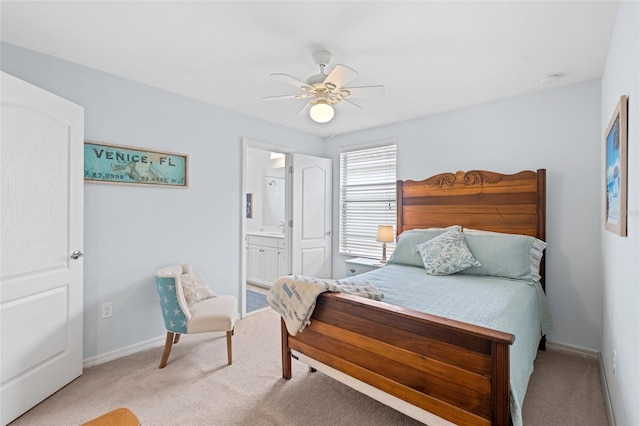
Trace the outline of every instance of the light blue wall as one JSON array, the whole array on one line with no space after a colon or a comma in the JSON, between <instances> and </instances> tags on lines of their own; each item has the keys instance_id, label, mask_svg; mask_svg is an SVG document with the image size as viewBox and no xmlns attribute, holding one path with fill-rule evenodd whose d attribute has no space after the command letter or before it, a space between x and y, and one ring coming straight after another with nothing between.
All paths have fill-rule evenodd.
<instances>
[{"instance_id":1,"label":"light blue wall","mask_svg":"<svg viewBox=\"0 0 640 426\"><path fill-rule=\"evenodd\" d=\"M555 327L548 337L553 342L599 351L601 342L601 305L600 230L602 226L600 210L601 187L600 172L600 80L593 81L510 99L341 136L327 140L327 156L334 159L334 217L338 217L339 152L347 148L393 138L397 138L397 178L419 180L441 172L476 169L513 173L526 169L547 168L547 220L546 285ZM334 244L334 275L343 277L345 256L339 256L337 240ZM334 223L334 235L338 235L337 219Z\"/></svg>"},{"instance_id":2,"label":"light blue wall","mask_svg":"<svg viewBox=\"0 0 640 426\"><path fill-rule=\"evenodd\" d=\"M2 43L2 70L85 107L85 139L189 154L190 188L184 189L85 183L84 334L84 360L157 338L165 333L153 280L154 271L166 265L177 262L191 262L203 273L216 292L240 295L242 197L241 192L242 137L285 147L300 153L322 156L324 150L322 139L68 62ZM113 318L99 319L100 303L113 301Z\"/></svg>"},{"instance_id":3,"label":"light blue wall","mask_svg":"<svg viewBox=\"0 0 640 426\"><path fill-rule=\"evenodd\" d=\"M601 228L603 269L603 329L602 356L607 385L611 398L616 424L621 425L636 425L640 423L640 311L640 186L640 107L640 2L623 1L619 3L618 12L602 80L602 99L600 121L600 134L604 135L616 105L621 95L628 95L628 216L628 237L620 237ZM601 212L605 211L605 193L602 185L600 194ZM616 375L613 371L613 351L616 351ZM604 170L601 166L601 181L605 182ZM604 164L604 144L602 148L602 164Z\"/></svg>"}]
</instances>

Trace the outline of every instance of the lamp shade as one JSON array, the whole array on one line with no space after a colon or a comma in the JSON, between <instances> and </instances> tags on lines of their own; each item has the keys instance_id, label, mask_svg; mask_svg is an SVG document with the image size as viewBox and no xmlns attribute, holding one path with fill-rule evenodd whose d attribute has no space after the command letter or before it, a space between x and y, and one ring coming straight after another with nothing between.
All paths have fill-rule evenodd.
<instances>
[{"instance_id":1,"label":"lamp shade","mask_svg":"<svg viewBox=\"0 0 640 426\"><path fill-rule=\"evenodd\" d=\"M376 239L377 241L387 243L394 242L395 238L394 233L393 226L389 225L379 225L378 227Z\"/></svg>"},{"instance_id":2,"label":"lamp shade","mask_svg":"<svg viewBox=\"0 0 640 426\"><path fill-rule=\"evenodd\" d=\"M334 108L330 105L323 99L319 99L316 103L312 105L309 111L309 114L312 120L319 123L324 123L328 122L332 120L334 116Z\"/></svg>"}]
</instances>

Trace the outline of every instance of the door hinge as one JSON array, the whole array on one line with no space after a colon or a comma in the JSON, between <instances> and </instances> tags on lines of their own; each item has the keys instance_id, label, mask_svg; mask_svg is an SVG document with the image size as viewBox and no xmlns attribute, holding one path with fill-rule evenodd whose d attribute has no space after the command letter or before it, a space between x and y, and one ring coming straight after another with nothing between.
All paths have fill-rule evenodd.
<instances>
[{"instance_id":1,"label":"door hinge","mask_svg":"<svg viewBox=\"0 0 640 426\"><path fill-rule=\"evenodd\" d=\"M293 220L289 220L288 226L291 228L293 227Z\"/></svg>"},{"instance_id":2,"label":"door hinge","mask_svg":"<svg viewBox=\"0 0 640 426\"><path fill-rule=\"evenodd\" d=\"M291 166L290 165L288 170L289 174L292 174L293 172L293 167Z\"/></svg>"}]
</instances>

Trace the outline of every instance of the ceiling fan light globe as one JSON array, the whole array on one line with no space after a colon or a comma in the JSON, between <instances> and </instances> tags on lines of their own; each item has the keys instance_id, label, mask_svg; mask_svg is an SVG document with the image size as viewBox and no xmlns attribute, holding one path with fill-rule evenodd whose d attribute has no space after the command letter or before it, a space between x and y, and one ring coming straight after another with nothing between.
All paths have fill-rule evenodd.
<instances>
[{"instance_id":1,"label":"ceiling fan light globe","mask_svg":"<svg viewBox=\"0 0 640 426\"><path fill-rule=\"evenodd\" d=\"M335 112L333 107L325 102L313 104L309 111L310 118L314 121L318 123L326 123L332 120L334 116Z\"/></svg>"}]
</instances>

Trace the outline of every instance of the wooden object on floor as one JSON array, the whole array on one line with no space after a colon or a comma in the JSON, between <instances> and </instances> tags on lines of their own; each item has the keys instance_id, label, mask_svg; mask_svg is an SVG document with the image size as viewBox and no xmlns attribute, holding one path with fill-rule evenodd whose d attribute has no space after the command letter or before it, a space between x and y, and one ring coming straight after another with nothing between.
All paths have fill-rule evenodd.
<instances>
[{"instance_id":1,"label":"wooden object on floor","mask_svg":"<svg viewBox=\"0 0 640 426\"><path fill-rule=\"evenodd\" d=\"M81 426L139 426L141 423L134 413L127 408L121 407L123 408L118 408L87 422L82 424Z\"/></svg>"},{"instance_id":2,"label":"wooden object on floor","mask_svg":"<svg viewBox=\"0 0 640 426\"><path fill-rule=\"evenodd\" d=\"M291 337L282 321L282 346L283 378L291 378L291 349L419 408L459 425L510 425L509 390L509 349L514 340L513 335L342 293L324 293L319 296L310 324L303 332ZM416 228L443 227L454 225L497 232L523 234L545 239L546 187L546 169L508 175L483 171L445 173L420 181L397 181L397 233ZM544 275L544 257L541 263L540 274Z\"/></svg>"}]
</instances>

